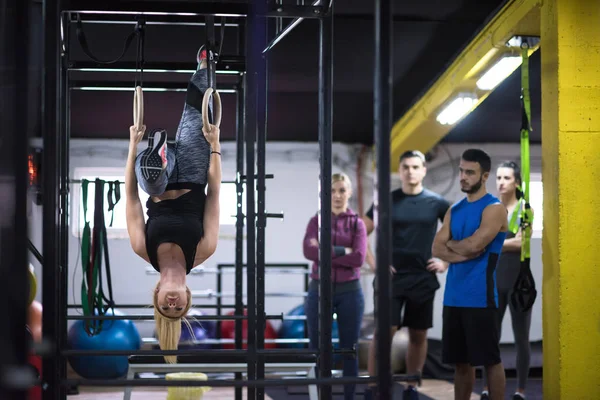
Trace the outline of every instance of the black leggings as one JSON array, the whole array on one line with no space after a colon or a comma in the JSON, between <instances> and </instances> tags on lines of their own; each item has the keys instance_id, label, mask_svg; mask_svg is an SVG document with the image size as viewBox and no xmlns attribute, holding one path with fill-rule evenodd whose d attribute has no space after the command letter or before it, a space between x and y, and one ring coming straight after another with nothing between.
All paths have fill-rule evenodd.
<instances>
[{"instance_id":1,"label":"black leggings","mask_svg":"<svg viewBox=\"0 0 600 400\"><path fill-rule=\"evenodd\" d=\"M530 360L530 344L529 337L531 321L531 309L524 313L515 309L510 301L512 290L504 290L498 287L498 317L500 321L499 325L501 334L502 321L508 305L510 312L517 356L516 364L518 383L518 388L525 389L527 380L529 374ZM484 370L484 380L486 387L488 383L487 378L487 371Z\"/></svg>"}]
</instances>

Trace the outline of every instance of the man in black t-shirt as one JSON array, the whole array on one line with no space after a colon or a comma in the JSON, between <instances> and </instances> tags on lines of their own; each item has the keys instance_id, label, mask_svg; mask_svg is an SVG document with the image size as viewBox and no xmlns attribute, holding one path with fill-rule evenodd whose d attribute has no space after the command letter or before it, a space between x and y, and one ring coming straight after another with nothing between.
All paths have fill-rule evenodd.
<instances>
[{"instance_id":1,"label":"man in black t-shirt","mask_svg":"<svg viewBox=\"0 0 600 400\"><path fill-rule=\"evenodd\" d=\"M427 330L433 326L433 308L435 292L440 287L436 274L446 271L448 265L441 260L432 258L432 244L438 228L438 221L442 222L450 204L441 196L423 187L423 180L426 174L425 157L420 151L408 151L400 156L399 172L403 187L392 192L392 200L390 213L392 221L392 263L390 270L392 276L391 320L392 324L391 333L392 337L400 327L407 326L409 333L409 342L406 357L407 374L414 375L421 373L426 359L427 351ZM371 376L376 375L376 354L375 334L369 349L368 369ZM409 382L402 398L406 400L418 399L417 382ZM363 218L369 235L374 229L373 204ZM375 260L370 247L365 261L375 271ZM375 398L375 387L370 387L365 394L365 398Z\"/></svg>"}]
</instances>

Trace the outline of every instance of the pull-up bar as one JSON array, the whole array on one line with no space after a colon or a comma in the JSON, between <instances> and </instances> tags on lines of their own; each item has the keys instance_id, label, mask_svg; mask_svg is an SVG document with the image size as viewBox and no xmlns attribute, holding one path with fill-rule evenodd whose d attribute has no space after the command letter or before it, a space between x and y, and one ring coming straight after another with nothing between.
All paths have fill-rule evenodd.
<instances>
[{"instance_id":1,"label":"pull-up bar","mask_svg":"<svg viewBox=\"0 0 600 400\"><path fill-rule=\"evenodd\" d=\"M182 17L207 16L234 18L246 18L249 12L249 3L230 3L223 1L204 2L200 3L185 1L156 1L148 2L144 1L90 0L84 2L73 0L63 0L63 11L72 13L93 14L96 20L105 20L125 15L137 16L141 15L153 17L155 20L164 17L176 15ZM270 4L263 16L269 17L304 18L322 18L327 14L324 6L309 6Z\"/></svg>"},{"instance_id":2,"label":"pull-up bar","mask_svg":"<svg viewBox=\"0 0 600 400\"><path fill-rule=\"evenodd\" d=\"M270 50L286 36L297 26L306 18L304 17L296 18L289 24L280 32L276 36L266 47L263 51L263 54ZM316 0L312 3L312 7L321 6L324 0ZM329 0L329 5L326 10L329 11L333 0ZM280 5L278 9L283 9L283 5Z\"/></svg>"}]
</instances>

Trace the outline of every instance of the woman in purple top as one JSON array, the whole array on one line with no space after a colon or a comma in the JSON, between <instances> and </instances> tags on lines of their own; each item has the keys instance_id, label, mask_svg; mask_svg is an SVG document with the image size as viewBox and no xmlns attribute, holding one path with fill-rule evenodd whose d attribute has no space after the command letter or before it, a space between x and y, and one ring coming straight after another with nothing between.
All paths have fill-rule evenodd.
<instances>
[{"instance_id":1,"label":"woman in purple top","mask_svg":"<svg viewBox=\"0 0 600 400\"><path fill-rule=\"evenodd\" d=\"M333 289L332 296L333 312L337 314L337 320L339 332L339 343L341 348L352 348L358 341L364 308L364 298L359 279L361 267L364 263L367 249L367 235L365 226L361 218L348 207L348 201L352 193L350 178L344 174L332 174L332 229L331 233L332 241L332 271ZM303 249L305 257L313 262L310 284L305 306L308 326L308 334L311 348L318 348L318 316L319 312L318 267L319 252L318 231L318 216L314 215L309 222L303 242ZM344 358L343 371L345 377L355 377L358 373L358 360L349 356ZM355 384L344 385L344 400L354 400Z\"/></svg>"}]
</instances>

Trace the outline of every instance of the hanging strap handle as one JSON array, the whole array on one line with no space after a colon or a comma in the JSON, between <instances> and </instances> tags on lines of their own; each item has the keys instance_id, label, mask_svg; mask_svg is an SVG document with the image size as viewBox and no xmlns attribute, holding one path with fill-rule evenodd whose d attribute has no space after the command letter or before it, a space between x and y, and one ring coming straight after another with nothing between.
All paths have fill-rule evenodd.
<instances>
[{"instance_id":1,"label":"hanging strap handle","mask_svg":"<svg viewBox=\"0 0 600 400\"><path fill-rule=\"evenodd\" d=\"M525 43L521 48L522 56L521 81L522 86L521 105L522 113L521 136L521 150L522 188L520 188L523 195L522 202L518 203L522 208L520 225L521 229L521 262L519 274L514 285L510 300L515 309L522 312L526 312L530 310L535 302L537 295L534 278L530 266L530 248L533 219L533 214L529 203L530 193L530 159L529 136L531 129L531 115L529 81L529 60L528 47Z\"/></svg>"},{"instance_id":2,"label":"hanging strap handle","mask_svg":"<svg viewBox=\"0 0 600 400\"><path fill-rule=\"evenodd\" d=\"M140 26L141 25L137 24L133 32L126 38L124 46L121 54L116 58L112 60L104 61L94 56L90 50L85 34L83 30L83 26L80 15L77 14L76 30L76 34L82 48L82 49L87 56L94 61L100 64L113 64L121 60L129 48L134 38L139 35L140 31Z\"/></svg>"}]
</instances>

